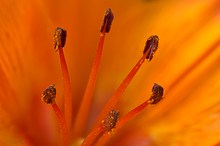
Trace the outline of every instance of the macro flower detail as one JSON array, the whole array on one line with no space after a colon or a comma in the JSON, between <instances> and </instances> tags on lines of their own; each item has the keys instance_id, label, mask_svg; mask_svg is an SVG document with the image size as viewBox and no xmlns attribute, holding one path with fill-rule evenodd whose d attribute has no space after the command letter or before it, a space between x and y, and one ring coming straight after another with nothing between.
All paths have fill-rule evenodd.
<instances>
[{"instance_id":1,"label":"macro flower detail","mask_svg":"<svg viewBox=\"0 0 220 146\"><path fill-rule=\"evenodd\" d=\"M1 20L0 55L0 146L7 146L96 146L150 146L183 145L194 146L198 145L205 146L216 146L220 144L220 98L219 66L220 48L220 4L220 0L170 1L156 0L158 1L142 0L124 1L55 1L32 0L12 1L2 0L0 15ZM110 117L112 109L121 114ZM106 121L107 128L102 124ZM110 26L107 22L112 22Z\"/></svg>"},{"instance_id":2,"label":"macro flower detail","mask_svg":"<svg viewBox=\"0 0 220 146\"><path fill-rule=\"evenodd\" d=\"M161 100L163 96L163 87L162 87L159 85L155 83L152 89L152 94L149 100L149 103L152 104L157 104L160 100L161 102Z\"/></svg>"},{"instance_id":3,"label":"macro flower detail","mask_svg":"<svg viewBox=\"0 0 220 146\"><path fill-rule=\"evenodd\" d=\"M49 86L43 91L42 96L42 101L47 102L45 103L49 104L53 103L56 96L56 90L55 85L51 85Z\"/></svg>"},{"instance_id":4,"label":"macro flower detail","mask_svg":"<svg viewBox=\"0 0 220 146\"><path fill-rule=\"evenodd\" d=\"M115 126L118 119L119 113L119 111L113 110L111 110L104 120L103 119L102 123L104 127L107 131L111 131Z\"/></svg>"},{"instance_id":5,"label":"macro flower detail","mask_svg":"<svg viewBox=\"0 0 220 146\"><path fill-rule=\"evenodd\" d=\"M157 35L153 35L151 36L147 39L145 48L144 49L143 53L150 52L148 53L147 54L146 59L149 61L151 61L153 57L154 54L158 48L159 39Z\"/></svg>"},{"instance_id":6,"label":"macro flower detail","mask_svg":"<svg viewBox=\"0 0 220 146\"><path fill-rule=\"evenodd\" d=\"M64 114L60 109L54 100L56 95L56 89L54 85L48 87L43 91L42 98L45 102L52 105L53 109L56 114L60 128L62 138L61 139L60 145L65 146L69 145L71 142L70 137L71 137L69 132L72 127L72 118L71 114L72 110L72 104L68 104L72 102L70 83L70 80L68 70L65 59L63 48L65 44L67 31L62 28L58 27L55 29L54 40L54 47L56 51L59 50L60 59L61 67L63 73L64 87ZM100 114L100 118L104 118L101 122L98 127L92 130L85 139L81 146L88 146L94 144L99 139L98 137L105 133L105 131L109 132L116 127L119 115L119 111L109 109L115 106L122 94L137 72L143 63L145 59L151 60L158 46L158 36L154 35L149 37L147 41L145 46L143 55L125 79L121 84L116 92L105 106L104 110L109 111L105 118ZM86 119L88 115L92 94L94 90L98 68L99 64L100 64L101 54L103 47L105 37L105 33L109 32L114 17L111 9L107 9L103 20L103 24L101 30L100 40L96 55L86 90L77 117L73 117L73 122L75 122L73 133L74 138L77 138L82 135L83 127L81 127L85 125ZM153 94L149 100L151 104L156 104L162 97L163 93L163 89L160 85L155 84L152 90ZM140 110L134 111L134 114L132 110L130 118L133 117L148 105L144 101L145 106L141 106ZM125 116L124 124L122 121L120 127L125 124L130 119ZM87 107L87 110L84 108ZM122 119L123 122L123 116Z\"/></svg>"},{"instance_id":7,"label":"macro flower detail","mask_svg":"<svg viewBox=\"0 0 220 146\"><path fill-rule=\"evenodd\" d=\"M111 9L110 8L106 10L104 17L103 23L101 27L100 32L106 31L106 33L109 33L111 28L112 22L114 18L114 16Z\"/></svg>"},{"instance_id":8,"label":"macro flower detail","mask_svg":"<svg viewBox=\"0 0 220 146\"><path fill-rule=\"evenodd\" d=\"M54 34L54 48L56 52L57 50L64 47L65 46L66 38L67 33L66 30L62 29L64 28L57 27Z\"/></svg>"}]
</instances>

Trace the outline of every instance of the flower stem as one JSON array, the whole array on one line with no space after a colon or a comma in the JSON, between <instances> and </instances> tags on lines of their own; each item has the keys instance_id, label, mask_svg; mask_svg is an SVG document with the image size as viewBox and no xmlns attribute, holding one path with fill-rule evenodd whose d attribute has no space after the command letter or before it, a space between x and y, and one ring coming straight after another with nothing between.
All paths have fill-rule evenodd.
<instances>
[{"instance_id":1,"label":"flower stem","mask_svg":"<svg viewBox=\"0 0 220 146\"><path fill-rule=\"evenodd\" d=\"M67 124L68 128L71 129L72 117L72 99L71 86L70 79L66 63L64 53L62 48L60 48L59 51L60 60L62 73L64 82L64 114Z\"/></svg>"},{"instance_id":2,"label":"flower stem","mask_svg":"<svg viewBox=\"0 0 220 146\"><path fill-rule=\"evenodd\" d=\"M87 120L89 113L89 112L91 105L93 93L95 88L95 84L97 79L97 75L99 67L101 60L101 58L103 47L105 36L105 30L102 34L101 32L99 43L93 63L89 78L85 92L82 100L81 105L77 114L76 122L75 123L74 127L75 132L75 136L77 136L77 137L81 135L85 126L85 124Z\"/></svg>"}]
</instances>

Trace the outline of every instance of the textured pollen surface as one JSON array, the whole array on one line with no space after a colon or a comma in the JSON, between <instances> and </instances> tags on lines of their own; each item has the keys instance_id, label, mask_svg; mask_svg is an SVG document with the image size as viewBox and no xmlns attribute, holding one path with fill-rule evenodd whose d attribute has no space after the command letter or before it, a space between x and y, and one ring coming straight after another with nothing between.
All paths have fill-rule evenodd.
<instances>
[{"instance_id":1,"label":"textured pollen surface","mask_svg":"<svg viewBox=\"0 0 220 146\"><path fill-rule=\"evenodd\" d=\"M155 83L152 89L152 94L149 100L149 103L152 104L157 104L163 97L163 87Z\"/></svg>"},{"instance_id":2,"label":"textured pollen surface","mask_svg":"<svg viewBox=\"0 0 220 146\"><path fill-rule=\"evenodd\" d=\"M146 53L149 49L149 52L146 57L147 60L150 61L151 61L155 53L158 48L159 39L157 35L153 35L151 36L147 39L145 47L143 53Z\"/></svg>"},{"instance_id":3,"label":"textured pollen surface","mask_svg":"<svg viewBox=\"0 0 220 146\"><path fill-rule=\"evenodd\" d=\"M106 10L104 18L103 23L101 27L100 32L103 32L104 31L104 27L106 26L106 30L105 28L106 33L109 33L113 19L114 19L114 16L110 8Z\"/></svg>"},{"instance_id":4,"label":"textured pollen surface","mask_svg":"<svg viewBox=\"0 0 220 146\"><path fill-rule=\"evenodd\" d=\"M56 52L57 50L63 48L65 46L66 38L67 33L66 30L62 29L64 28L57 27L55 30L54 37L54 48Z\"/></svg>"},{"instance_id":5,"label":"textured pollen surface","mask_svg":"<svg viewBox=\"0 0 220 146\"><path fill-rule=\"evenodd\" d=\"M119 111L113 110L111 110L104 120L102 122L104 127L107 131L111 131L115 126L117 122L119 114Z\"/></svg>"},{"instance_id":6,"label":"textured pollen surface","mask_svg":"<svg viewBox=\"0 0 220 146\"><path fill-rule=\"evenodd\" d=\"M49 104L53 103L56 96L56 90L55 85L51 85L47 87L42 93L42 100L48 104Z\"/></svg>"}]
</instances>

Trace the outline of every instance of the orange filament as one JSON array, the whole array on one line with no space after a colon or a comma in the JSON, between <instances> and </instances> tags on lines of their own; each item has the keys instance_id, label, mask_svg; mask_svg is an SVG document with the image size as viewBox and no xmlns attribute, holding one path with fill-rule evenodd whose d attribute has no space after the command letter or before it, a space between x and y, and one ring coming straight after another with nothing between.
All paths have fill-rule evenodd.
<instances>
[{"instance_id":1,"label":"orange filament","mask_svg":"<svg viewBox=\"0 0 220 146\"><path fill-rule=\"evenodd\" d=\"M89 146L93 144L94 144L94 143L98 138L100 136L104 133L105 130L102 125L99 125L98 127L91 132L89 134L85 139L81 145L82 146Z\"/></svg>"},{"instance_id":2,"label":"orange filament","mask_svg":"<svg viewBox=\"0 0 220 146\"><path fill-rule=\"evenodd\" d=\"M84 128L89 114L89 112L91 105L93 93L95 88L95 84L97 79L97 75L99 67L101 61L101 57L103 49L103 46L106 32L107 33L109 33L114 16L111 10L112 9L107 9L105 13L103 23L100 31L101 33L99 43L93 63L89 78L85 92L82 100L81 105L78 112L74 127L75 131L75 135L73 136L79 137L84 132Z\"/></svg>"},{"instance_id":3,"label":"orange filament","mask_svg":"<svg viewBox=\"0 0 220 146\"><path fill-rule=\"evenodd\" d=\"M143 53L143 55L137 63L129 73L118 88L111 98L108 101L104 107L101 113L99 114L97 122L104 118L104 117L107 113L109 111L112 109L114 109L114 107L118 102L120 100L121 96L139 69L142 65L145 60L145 57L148 61L152 61L151 60L158 47L158 43L159 39L157 35L152 35L147 39L145 47Z\"/></svg>"},{"instance_id":4,"label":"orange filament","mask_svg":"<svg viewBox=\"0 0 220 146\"><path fill-rule=\"evenodd\" d=\"M74 127L75 132L75 136L80 136L82 133L86 123L88 116L92 100L93 93L95 88L95 82L96 84L98 70L101 60L101 58L103 47L105 36L105 30L102 34L101 32L99 43L93 63L89 78L85 92L82 100L80 108L77 115L76 121Z\"/></svg>"},{"instance_id":5,"label":"orange filament","mask_svg":"<svg viewBox=\"0 0 220 146\"><path fill-rule=\"evenodd\" d=\"M95 129L91 132L90 133L86 138L83 143L82 146L89 146L95 142L99 137L107 131L107 132L111 132L114 127L115 129L115 126L117 122L119 114L119 111L113 110L112 109L103 121L102 119L102 124L100 125Z\"/></svg>"},{"instance_id":6,"label":"orange filament","mask_svg":"<svg viewBox=\"0 0 220 146\"><path fill-rule=\"evenodd\" d=\"M121 118L119 120L116 125L116 129L120 129L126 122L132 119L146 107L147 107L147 106L149 103L148 99L147 101L146 101L129 112L124 116Z\"/></svg>"},{"instance_id":7,"label":"orange filament","mask_svg":"<svg viewBox=\"0 0 220 146\"><path fill-rule=\"evenodd\" d=\"M69 142L69 131L63 114L59 108L55 101L56 95L56 89L55 85L51 85L47 87L42 93L42 99L41 97L42 101L43 101L48 104L52 104L51 105L56 115L58 121L61 134L62 138L62 146L67 146Z\"/></svg>"},{"instance_id":8,"label":"orange filament","mask_svg":"<svg viewBox=\"0 0 220 146\"><path fill-rule=\"evenodd\" d=\"M64 115L69 129L71 129L72 117L72 99L71 86L70 79L66 63L64 53L62 48L60 48L59 51L60 60L62 73L63 77L64 85Z\"/></svg>"},{"instance_id":9,"label":"orange filament","mask_svg":"<svg viewBox=\"0 0 220 146\"><path fill-rule=\"evenodd\" d=\"M60 129L61 134L62 138L62 142L61 145L63 146L67 146L69 142L69 130L68 130L66 122L63 114L60 110L58 106L54 100L53 103L51 105L56 115Z\"/></svg>"},{"instance_id":10,"label":"orange filament","mask_svg":"<svg viewBox=\"0 0 220 146\"><path fill-rule=\"evenodd\" d=\"M140 68L144 61L147 55L150 51L151 50L147 50L137 63L129 73L118 88L114 94L109 100L106 104L99 116L97 121L101 121L101 119L104 119L105 115L107 115L108 112L112 110L117 103L123 93L137 72L139 68ZM99 128L97 127L92 130L92 131L89 135L93 133L93 131L97 131L95 130Z\"/></svg>"},{"instance_id":11,"label":"orange filament","mask_svg":"<svg viewBox=\"0 0 220 146\"><path fill-rule=\"evenodd\" d=\"M106 104L102 111L98 117L97 124L99 120L100 122L102 118L103 120L104 118L104 116L107 115L107 112L114 108L114 107L117 103L120 100L121 96L133 78L145 60L146 59L148 59L150 61L153 57L154 54L157 49L158 45L158 40L159 40L157 36L155 35L153 36L152 36L147 40L146 45L144 49L143 55L137 63L129 73L123 81L116 91ZM144 104L131 113L132 114L134 114L133 112L138 112L137 110L142 110L140 109L146 107L145 102ZM95 128L94 127L91 133L88 135L93 135L94 131L96 131L101 126L99 126ZM128 115L128 119L130 116L131 115ZM96 137L95 135L94 137Z\"/></svg>"},{"instance_id":12,"label":"orange filament","mask_svg":"<svg viewBox=\"0 0 220 146\"><path fill-rule=\"evenodd\" d=\"M116 124L114 131L115 134L123 125L124 125L129 121L131 120L145 108L149 104L148 101L148 100L146 101L126 114L126 115L120 118ZM97 143L97 145L101 145L99 146L105 145L105 144L111 137L111 135L107 134L103 134L105 135L102 135Z\"/></svg>"},{"instance_id":13,"label":"orange filament","mask_svg":"<svg viewBox=\"0 0 220 146\"><path fill-rule=\"evenodd\" d=\"M156 104L160 101L162 100L163 94L163 87L155 83L152 89L152 94L150 98L135 108L119 119L117 123L116 124L115 129L114 131L116 132L129 121L133 119L138 114L150 104ZM100 140L99 140L97 145L101 145L99 146L105 145L105 144L110 138L110 136L108 135L102 135L104 136L100 137Z\"/></svg>"},{"instance_id":14,"label":"orange filament","mask_svg":"<svg viewBox=\"0 0 220 146\"><path fill-rule=\"evenodd\" d=\"M55 29L54 38L54 47L55 51L59 50L59 54L60 58L61 67L64 83L64 115L67 122L68 128L71 129L72 117L72 97L71 88L70 79L67 67L63 50L63 48L65 45L67 33L66 30L60 27L58 27Z\"/></svg>"},{"instance_id":15,"label":"orange filament","mask_svg":"<svg viewBox=\"0 0 220 146\"><path fill-rule=\"evenodd\" d=\"M104 143L108 140L109 136L106 136L105 132L111 132L114 128L117 130L121 128L125 123L133 118L149 104L154 104L160 101L162 97L163 92L157 88L155 88L155 92L151 98L140 105L131 111L117 122L119 112L111 109L113 109L121 98L123 93L130 83L146 59L149 61L152 59L158 47L158 38L155 34L147 40L143 55L136 64L126 77L113 95L109 100L98 117L98 120L95 122L98 126L91 131L86 138L82 144L82 146L89 146L95 143L100 139L100 143L106 144ZM62 140L61 146L66 146L70 144L70 139L69 130L71 129L72 119L72 97L70 79L67 66L64 55L63 48L65 44L66 38L66 31L61 28L56 28L54 36L54 47L55 51L59 50L59 54L62 73L64 84L64 115L60 110L55 101L56 91L54 85L51 86L44 91L42 99L47 103L52 105L52 107L56 114L61 132ZM97 79L97 75L99 67L101 61L101 57L103 49L105 34L110 31L112 21L114 16L109 8L106 12L104 19L103 24L100 31L101 33L96 55L94 59L92 67L86 88L80 107L74 122L74 138L80 137L84 134L87 121L91 105L93 93L94 93L95 85ZM111 111L109 115L105 119L105 115L110 111ZM104 119L101 124L98 124L101 119Z\"/></svg>"},{"instance_id":16,"label":"orange filament","mask_svg":"<svg viewBox=\"0 0 220 146\"><path fill-rule=\"evenodd\" d=\"M146 57L150 50L147 50L137 63L129 73L123 81L116 91L113 95L108 101L105 105L102 111L99 115L97 121L99 121L104 118L105 115L112 109L114 109L114 107L117 103L121 97L121 96L133 78L145 60Z\"/></svg>"}]
</instances>

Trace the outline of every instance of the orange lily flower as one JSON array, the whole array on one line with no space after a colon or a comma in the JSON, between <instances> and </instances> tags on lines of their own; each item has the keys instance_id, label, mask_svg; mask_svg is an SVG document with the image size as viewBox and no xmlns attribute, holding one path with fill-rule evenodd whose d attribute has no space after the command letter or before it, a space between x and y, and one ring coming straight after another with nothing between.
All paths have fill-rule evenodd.
<instances>
[{"instance_id":1,"label":"orange lily flower","mask_svg":"<svg viewBox=\"0 0 220 146\"><path fill-rule=\"evenodd\" d=\"M119 120L130 111L151 97L152 84L157 83L163 86L164 90L163 100L156 105L149 106L117 130L117 123L114 131L97 138L93 145L121 145L126 146L141 145L218 145L220 141L219 98L220 93L219 89L220 85L218 81L220 71L218 68L220 52L220 12L218 0L190 1L157 1L143 0L121 1L93 1L89 2L77 1L49 1L37 0L29 1L25 0L17 1L2 0L0 15L1 20L0 67L0 145L9 146L36 146L41 145L54 146L59 145L60 133L55 115L50 106L40 100L42 91L50 84L56 84L56 102L63 113L64 91L58 52L53 51L53 39L54 29L59 25L67 30L67 39L64 51L71 81L71 88L73 103L72 114L73 120L71 124L69 140L70 145L80 145L96 126L97 119L106 102L112 95L130 70L135 64L142 54L146 39L150 36L155 34L159 36L159 47L155 56L151 62L146 61L120 99L116 109L120 111ZM83 130L77 128L78 136L74 126L89 76L99 37L103 14L106 8L111 8L114 14L114 20L110 33L106 35L102 59L98 72L98 76L89 113Z\"/></svg>"}]
</instances>

